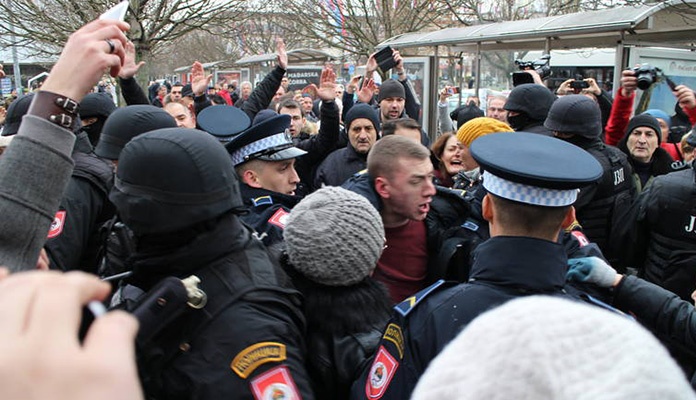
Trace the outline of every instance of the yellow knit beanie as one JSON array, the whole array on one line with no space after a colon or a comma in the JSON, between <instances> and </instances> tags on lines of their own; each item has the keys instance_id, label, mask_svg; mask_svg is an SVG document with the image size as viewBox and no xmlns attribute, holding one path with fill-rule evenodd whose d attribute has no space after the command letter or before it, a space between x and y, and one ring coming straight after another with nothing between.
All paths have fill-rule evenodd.
<instances>
[{"instance_id":1,"label":"yellow knit beanie","mask_svg":"<svg viewBox=\"0 0 696 400\"><path fill-rule=\"evenodd\" d=\"M486 117L479 117L468 121L459 128L456 135L458 140L467 147L469 147L473 141L479 137L492 133L503 132L512 132L513 130L508 124L492 118Z\"/></svg>"}]
</instances>

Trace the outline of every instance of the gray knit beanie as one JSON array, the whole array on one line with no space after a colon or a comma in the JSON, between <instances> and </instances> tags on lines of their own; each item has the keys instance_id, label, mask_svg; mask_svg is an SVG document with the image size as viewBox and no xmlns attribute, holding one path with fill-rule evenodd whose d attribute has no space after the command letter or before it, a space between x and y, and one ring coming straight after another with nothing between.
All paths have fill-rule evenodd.
<instances>
[{"instance_id":1,"label":"gray knit beanie","mask_svg":"<svg viewBox=\"0 0 696 400\"><path fill-rule=\"evenodd\" d=\"M289 216L284 231L284 238L289 261L295 269L314 282L329 286L347 286L355 284L368 277L374 269L383 249L385 234L380 214L363 196L339 187L324 187L309 195L294 207Z\"/></svg>"}]
</instances>

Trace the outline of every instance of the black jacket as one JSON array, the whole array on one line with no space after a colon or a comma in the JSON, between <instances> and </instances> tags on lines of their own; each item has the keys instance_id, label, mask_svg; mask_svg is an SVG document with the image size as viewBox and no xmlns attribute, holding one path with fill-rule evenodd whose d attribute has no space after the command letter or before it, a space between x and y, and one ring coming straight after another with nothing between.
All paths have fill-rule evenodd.
<instances>
[{"instance_id":1,"label":"black jacket","mask_svg":"<svg viewBox=\"0 0 696 400\"><path fill-rule=\"evenodd\" d=\"M552 295L567 298L576 298L575 290L565 285L565 276L567 259L562 245L539 239L516 237L494 237L477 247L469 283L456 285L452 283L438 282L396 306L395 311L370 367L366 368L351 390L351 399L371 399L381 395L381 399L408 399L420 377L434 357L464 328L480 314L515 298L536 294Z\"/></svg>"},{"instance_id":2,"label":"black jacket","mask_svg":"<svg viewBox=\"0 0 696 400\"><path fill-rule=\"evenodd\" d=\"M376 349L391 313L391 302L386 289L383 285L369 277L356 284L343 287L338 286L334 287L314 283L296 271L284 255L284 264L295 284L304 296L304 314L307 321L307 343L308 347L307 368L314 385L315 394L318 399L344 400L348 398L352 383L357 379Z\"/></svg>"},{"instance_id":3,"label":"black jacket","mask_svg":"<svg viewBox=\"0 0 696 400\"><path fill-rule=\"evenodd\" d=\"M138 248L134 257L134 274L126 282L146 292L167 276L184 278L193 274L201 279L199 286L207 295L207 304L201 309L188 308L182 315L171 321L138 351L138 361L147 399L258 399L267 393L273 383L282 384L279 393L294 398L312 399L313 395L305 367L304 320L300 310L300 294L290 287L288 278L278 266L273 264L263 244L232 214L227 214L214 221L207 221L184 231L161 237L138 237ZM147 326L149 320L140 323ZM295 391L292 397L288 391Z\"/></svg>"},{"instance_id":4,"label":"black jacket","mask_svg":"<svg viewBox=\"0 0 696 400\"><path fill-rule=\"evenodd\" d=\"M94 155L85 135L80 132L73 156L75 167L67 187L64 193L46 242L45 248L51 262L49 267L65 271L80 270L96 274L98 269L99 253L102 246L99 234L100 227L115 214L115 208L108 199L108 194L113 183L113 168L111 163Z\"/></svg>"},{"instance_id":5,"label":"black jacket","mask_svg":"<svg viewBox=\"0 0 696 400\"><path fill-rule=\"evenodd\" d=\"M669 279L676 275L689 282L692 289L696 289L696 274L682 267L678 267L681 261L691 259L696 261L696 173L693 165L688 169L656 177L640 195L616 230L616 248L620 251L621 261L624 266L637 267L641 277L663 287Z\"/></svg>"},{"instance_id":6,"label":"black jacket","mask_svg":"<svg viewBox=\"0 0 696 400\"><path fill-rule=\"evenodd\" d=\"M318 166L336 147L339 135L340 128L338 107L335 102L327 103L323 102L321 108L321 121L319 133L315 135L301 134L292 139L294 146L308 152L306 154L296 159L295 168L304 187L301 193L305 195L314 190L314 171Z\"/></svg>"},{"instance_id":7,"label":"black jacket","mask_svg":"<svg viewBox=\"0 0 696 400\"><path fill-rule=\"evenodd\" d=\"M258 234L263 243L269 246L283 241L283 232L285 225L285 221L292 208L301 200L301 196L292 196L258 188L253 188L243 183L240 183L240 189L243 202L248 207L249 213L240 217L242 221L253 228Z\"/></svg>"},{"instance_id":8,"label":"black jacket","mask_svg":"<svg viewBox=\"0 0 696 400\"><path fill-rule=\"evenodd\" d=\"M632 178L632 168L625 154L615 147L606 145L598 138L590 139L575 136L571 142L589 152L602 165L603 173L601 179L596 183L582 188L574 205L578 222L582 225L584 234L593 242L597 244L612 265L616 265L616 252L610 247L609 243L614 227L620 223L621 216L628 210L636 194L635 182Z\"/></svg>"},{"instance_id":9,"label":"black jacket","mask_svg":"<svg viewBox=\"0 0 696 400\"><path fill-rule=\"evenodd\" d=\"M325 158L317 168L314 180L314 188L318 189L324 186L340 186L352 176L366 168L366 162L367 154L358 154L349 142L346 147L334 151Z\"/></svg>"}]
</instances>

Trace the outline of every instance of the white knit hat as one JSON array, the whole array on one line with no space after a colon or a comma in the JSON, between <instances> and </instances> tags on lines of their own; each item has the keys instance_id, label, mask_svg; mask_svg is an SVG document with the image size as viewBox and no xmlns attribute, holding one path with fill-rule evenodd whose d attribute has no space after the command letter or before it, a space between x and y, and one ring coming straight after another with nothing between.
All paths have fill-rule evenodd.
<instances>
[{"instance_id":1,"label":"white knit hat","mask_svg":"<svg viewBox=\"0 0 696 400\"><path fill-rule=\"evenodd\" d=\"M381 216L365 197L340 187L324 187L309 195L294 207L289 216L283 233L289 260L293 267L306 277L318 283L330 286L346 286L358 283L370 275L374 269L383 249L385 237Z\"/></svg>"},{"instance_id":2,"label":"white knit hat","mask_svg":"<svg viewBox=\"0 0 696 400\"><path fill-rule=\"evenodd\" d=\"M572 301L546 296L531 296L511 301L478 317L446 347L431 363L419 382L412 396L413 400L483 399L488 400L502 399L531 400L550 399L587 400L628 399L696 399L695 395L680 369L662 345L646 330L636 322L603 309Z\"/></svg>"}]
</instances>

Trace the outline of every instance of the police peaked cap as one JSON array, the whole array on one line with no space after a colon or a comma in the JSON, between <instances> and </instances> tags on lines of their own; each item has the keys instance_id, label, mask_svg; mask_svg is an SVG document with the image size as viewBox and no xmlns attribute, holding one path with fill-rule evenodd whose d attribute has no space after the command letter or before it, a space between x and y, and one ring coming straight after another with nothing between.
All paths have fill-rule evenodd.
<instances>
[{"instance_id":1,"label":"police peaked cap","mask_svg":"<svg viewBox=\"0 0 696 400\"><path fill-rule=\"evenodd\" d=\"M202 110L197 116L197 122L202 129L212 135L220 141L226 143L245 130L251 125L251 121L248 115L243 111L237 107L226 105L218 105L214 106L209 106Z\"/></svg>"},{"instance_id":2,"label":"police peaked cap","mask_svg":"<svg viewBox=\"0 0 696 400\"><path fill-rule=\"evenodd\" d=\"M278 161L292 159L306 154L306 151L294 147L291 137L288 130L292 118L288 115L278 115L267 119L255 125L253 125L245 131L238 135L225 145L229 153L232 160L232 164L236 166L255 159L266 161Z\"/></svg>"},{"instance_id":3,"label":"police peaked cap","mask_svg":"<svg viewBox=\"0 0 696 400\"><path fill-rule=\"evenodd\" d=\"M472 155L484 171L483 183L485 188L491 193L510 200L544 206L564 206L572 204L577 197L577 189L597 181L603 175L602 167L594 157L579 147L556 138L525 132L505 132L481 137L472 143L470 149Z\"/></svg>"},{"instance_id":4,"label":"police peaked cap","mask_svg":"<svg viewBox=\"0 0 696 400\"><path fill-rule=\"evenodd\" d=\"M227 212L243 208L238 181L228 155L223 146L211 136L194 129L176 128L166 128L145 133L134 138L126 145L121 153L115 180L109 199L115 204L122 219L137 235L175 232L198 223L217 217Z\"/></svg>"},{"instance_id":5,"label":"police peaked cap","mask_svg":"<svg viewBox=\"0 0 696 400\"><path fill-rule=\"evenodd\" d=\"M173 128L177 126L173 117L161 108L150 105L132 105L126 107L120 108L113 112L106 120L101 133L100 139L94 151L98 156L112 160L117 160L124 146L133 138L146 132L164 128Z\"/></svg>"}]
</instances>

